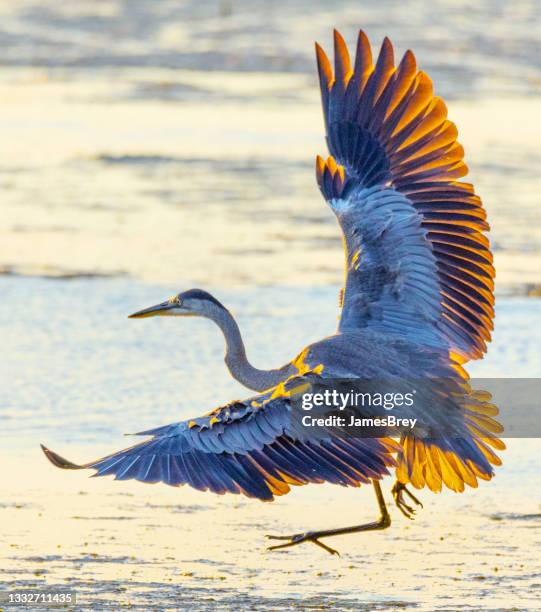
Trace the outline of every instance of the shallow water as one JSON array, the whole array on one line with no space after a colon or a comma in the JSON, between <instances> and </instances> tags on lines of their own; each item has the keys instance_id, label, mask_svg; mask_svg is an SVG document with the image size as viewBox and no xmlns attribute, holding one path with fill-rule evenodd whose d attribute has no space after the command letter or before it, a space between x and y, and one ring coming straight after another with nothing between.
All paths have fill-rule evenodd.
<instances>
[{"instance_id":1,"label":"shallow water","mask_svg":"<svg viewBox=\"0 0 541 612\"><path fill-rule=\"evenodd\" d=\"M154 282L173 282L190 274L190 284L323 286L341 279L342 251L335 221L316 188L313 166L316 154L326 154L313 51L314 38L330 49L331 27L337 25L352 44L356 27L363 26L377 46L385 33L392 37L399 54L411 46L449 105L450 118L457 122L473 180L489 211L500 292L539 292L541 236L538 200L541 87L540 13L536 0L516 2L438 2L378 3L337 2L332 10L323 2L124 2L116 1L93 3L24 2L4 4L0 41L6 48L0 68L0 128L5 136L0 143L0 186L3 223L0 228L0 272L62 276L85 275L128 275Z\"/></svg>"},{"instance_id":2,"label":"shallow water","mask_svg":"<svg viewBox=\"0 0 541 612\"><path fill-rule=\"evenodd\" d=\"M69 585L77 590L82 609L381 610L537 610L541 583L541 502L536 484L541 465L539 440L510 440L496 479L462 495L420 493L424 507L413 524L392 508L393 527L387 532L329 540L343 553L339 559L307 544L283 553L265 553L264 533L288 533L373 520L377 510L371 489L347 490L326 485L299 488L272 504L137 483L85 478L83 473L60 472L47 463L37 445L42 441L75 461L89 460L132 443L122 435L193 416L247 393L227 375L222 359L224 341L210 323L196 319L127 321L126 314L198 284L212 289L238 316L252 360L262 368L281 365L308 343L334 331L343 254L337 228L316 187L312 159L325 151L313 54L314 38L330 49L331 27L338 26L350 42L361 25L376 46L387 33L400 53L410 46L434 81L460 131L473 181L489 212L500 296L538 294L541 286L540 161L541 14L537 0L458 2L450 0L362 3L351 0L334 2L120 1L62 3L33 0L1 4L0 139L0 341L4 358L0 370L0 588ZM478 377L540 377L541 300L531 297L499 297L494 339L487 358L469 368ZM390 504L390 477L384 487Z\"/></svg>"},{"instance_id":3,"label":"shallow water","mask_svg":"<svg viewBox=\"0 0 541 612\"><path fill-rule=\"evenodd\" d=\"M393 526L388 532L338 538L332 542L343 554L339 559L307 545L282 553L266 553L264 533L294 533L305 529L363 522L374 519L377 508L370 487L348 490L329 485L301 487L270 505L233 496L219 497L183 488L86 478L83 473L57 471L43 457L37 443L44 442L75 461L86 461L133 443L121 435L193 416L231 399L248 395L225 372L221 334L208 321L172 319L126 320L128 312L160 300L178 288L111 279L56 280L7 278L1 279L0 331L9 359L2 369L0 383L6 403L0 416L0 455L3 491L0 506L0 579L5 587L72 585L84 605L110 610L130 605L136 608L251 609L322 609L383 610L409 608L424 610L536 610L540 591L541 502L535 486L541 466L539 440L510 440L496 479L462 495L419 493L425 506L413 524L392 507ZM333 331L337 309L335 289L283 288L225 292L217 288L216 294L236 312L255 363L270 367L286 361L309 341ZM541 299L503 298L498 303L496 330L490 356L470 370L477 376L540 376ZM392 481L391 477L383 484L389 501Z\"/></svg>"}]
</instances>

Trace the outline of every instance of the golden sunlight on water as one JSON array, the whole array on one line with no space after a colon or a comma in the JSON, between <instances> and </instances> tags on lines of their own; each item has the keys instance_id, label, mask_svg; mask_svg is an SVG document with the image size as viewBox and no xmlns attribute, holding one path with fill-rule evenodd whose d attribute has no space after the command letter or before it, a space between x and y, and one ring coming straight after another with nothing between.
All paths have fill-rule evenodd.
<instances>
[{"instance_id":1,"label":"golden sunlight on water","mask_svg":"<svg viewBox=\"0 0 541 612\"><path fill-rule=\"evenodd\" d=\"M315 154L325 150L320 109L315 86L302 101L288 102L286 113L281 105L266 102L264 96L248 105L206 103L174 105L152 101L107 103L100 101L99 91L109 82L92 83L96 100L88 101L88 83L29 83L0 87L3 100L2 129L18 137L0 142L0 163L5 166L1 266L6 272L45 275L129 275L156 282L172 282L189 269L191 284L274 284L306 285L335 283L342 273L342 250L337 228L316 187L313 165ZM460 127L469 162L492 221L499 289L507 292L539 285L541 278L532 254L541 250L541 233L530 223L537 214L537 203L530 196L541 188L538 175L516 171L515 162L536 156L541 130L537 117L538 101L510 99L450 103L450 114ZM521 206L522 216L509 224L515 206ZM230 77L213 78L213 86L220 88ZM295 79L287 76L285 84L293 87ZM257 92L258 79L255 75L253 86Z\"/></svg>"},{"instance_id":2,"label":"golden sunlight on water","mask_svg":"<svg viewBox=\"0 0 541 612\"><path fill-rule=\"evenodd\" d=\"M337 227L315 184L314 157L326 151L313 52L314 38L329 46L332 26L339 27L350 43L359 27L366 29L375 45L388 34L400 53L411 47L448 104L450 118L457 123L470 175L487 208L496 263L498 300L495 337L486 359L468 367L474 377L539 377L541 370L541 237L539 205L541 47L538 34L541 18L538 0L460 0L356 1L156 0L152 2L24 0L0 3L2 60L0 68L0 208L0 345L4 357L0 371L0 589L70 586L78 592L80 609L299 610L538 610L541 578L541 501L537 485L541 464L538 439L510 439L495 480L461 495L419 492L424 505L415 522L407 521L392 504L389 477L383 485L394 523L389 531L336 538L340 559L308 544L279 553L266 553L264 533L289 533L365 522L377 517L372 489L348 490L327 485L303 487L269 505L233 496L221 498L189 489L87 478L84 472L60 472L47 463L39 448L40 441L77 462L89 460L133 443L121 435L192 417L248 393L228 376L222 360L223 340L209 322L198 320L127 321L126 315L197 284L213 290L238 316L250 355L259 367L275 367L294 357L304 345L332 333L336 325L338 288L343 276L343 251Z\"/></svg>"}]
</instances>

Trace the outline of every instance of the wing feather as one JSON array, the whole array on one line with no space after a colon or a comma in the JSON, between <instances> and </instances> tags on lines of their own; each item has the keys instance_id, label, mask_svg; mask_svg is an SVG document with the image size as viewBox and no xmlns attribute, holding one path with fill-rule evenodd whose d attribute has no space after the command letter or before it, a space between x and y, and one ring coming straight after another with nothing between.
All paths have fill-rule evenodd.
<instances>
[{"instance_id":1,"label":"wing feather","mask_svg":"<svg viewBox=\"0 0 541 612\"><path fill-rule=\"evenodd\" d=\"M358 249L362 243L366 259L371 258L370 247L363 243L363 218L370 188L390 189L401 195L418 217L418 225L410 224L410 230L418 232L427 245L425 275L431 268L437 283L432 287L414 288L419 293L434 290L439 303L438 311L429 321L452 352L464 360L482 357L493 326L493 289L494 269L488 240L485 233L489 229L482 203L470 184L458 181L469 172L463 160L464 151L457 139L457 128L447 117L447 109L443 100L434 94L432 81L426 73L418 71L414 54L408 50L395 69L393 46L386 37L374 65L368 39L362 30L358 35L355 61L352 69L346 44L338 32L334 33L335 73L320 45L316 46L328 146L331 154L327 161L317 158L317 178L322 192L340 218L347 207L357 209L357 226L341 222L343 231L358 235L345 236L346 244ZM380 275L380 294L385 300L370 302L374 298L366 295L362 298L376 310L392 312L395 308L384 286L392 275ZM343 317L352 321L348 306L360 296L348 293L346 282ZM418 296L394 295L411 312ZM399 225L391 221L387 239L400 242ZM354 317L358 326L371 326L370 317ZM384 219L388 209L380 198L380 214ZM362 283L349 283L359 292L367 291ZM395 267L408 259L408 252L403 252L401 261L394 263ZM347 252L348 262L354 253Z\"/></svg>"},{"instance_id":2,"label":"wing feather","mask_svg":"<svg viewBox=\"0 0 541 612\"><path fill-rule=\"evenodd\" d=\"M331 435L323 439L308 439L292 425L290 396L285 392L280 394L268 393L226 405L213 411L205 416L148 431L152 438L115 454L81 465L73 464L45 447L44 452L54 465L67 469L96 469L94 476L114 475L117 480L133 479L149 483L163 482L173 486L187 484L199 490L223 494L227 492L268 500L288 492L292 484L298 485L310 482L329 482L346 486L358 486L388 474L388 467L396 464L393 456L398 447L389 439L361 439L345 442ZM290 383L294 388L298 383L294 378Z\"/></svg>"}]
</instances>

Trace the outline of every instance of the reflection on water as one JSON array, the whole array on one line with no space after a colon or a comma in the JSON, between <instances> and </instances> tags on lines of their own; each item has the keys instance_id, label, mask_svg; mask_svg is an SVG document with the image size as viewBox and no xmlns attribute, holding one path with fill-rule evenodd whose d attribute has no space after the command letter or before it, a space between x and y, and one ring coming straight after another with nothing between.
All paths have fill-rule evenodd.
<instances>
[{"instance_id":1,"label":"reflection on water","mask_svg":"<svg viewBox=\"0 0 541 612\"><path fill-rule=\"evenodd\" d=\"M537 195L541 190L539 172L541 51L536 33L541 15L534 0L518 2L396 2L365 3L361 10L356 2L259 2L117 2L23 2L1 6L3 61L0 71L0 93L2 101L0 154L1 230L0 272L47 275L122 274L159 282L171 282L189 272L192 283L320 285L339 282L343 260L337 228L314 183L313 157L325 150L313 55L314 38L329 46L331 25L338 25L352 43L355 29L362 24L376 45L388 33L400 52L411 46L434 80L438 92L450 101L450 117L457 122L473 179L488 208L497 263L499 292L535 292L541 281L541 267L535 264L541 250Z\"/></svg>"},{"instance_id":2,"label":"reflection on water","mask_svg":"<svg viewBox=\"0 0 541 612\"><path fill-rule=\"evenodd\" d=\"M110 0L99 2L78 0L63 5L53 1L23 0L17 3L5 3L1 6L3 65L60 67L69 75L88 69L95 71L135 68L144 70L125 83L134 96L180 99L205 96L208 90L196 80L164 82L154 88L144 68L188 69L195 71L262 72L309 74L313 72L313 38L327 42L330 38L329 28L337 27L350 38L362 26L378 41L388 34L402 50L415 47L427 69L435 76L444 96L471 96L499 93L531 93L539 83L541 64L541 43L538 35L541 19L537 0L479 0L474 3L463 0L411 0L399 3L389 0L359 4L354 0L337 0L331 4L323 0L271 0L203 0L159 0Z\"/></svg>"}]
</instances>

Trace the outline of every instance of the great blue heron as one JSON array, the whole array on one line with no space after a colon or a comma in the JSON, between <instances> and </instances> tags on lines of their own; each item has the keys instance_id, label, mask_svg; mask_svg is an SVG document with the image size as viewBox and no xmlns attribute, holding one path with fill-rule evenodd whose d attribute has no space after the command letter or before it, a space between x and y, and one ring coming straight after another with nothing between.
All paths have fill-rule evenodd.
<instances>
[{"instance_id":1,"label":"great blue heron","mask_svg":"<svg viewBox=\"0 0 541 612\"><path fill-rule=\"evenodd\" d=\"M185 484L222 494L228 492L268 500L288 492L291 485L326 482L352 486L373 482L381 517L373 522L357 526L274 537L285 541L269 548L280 549L310 541L335 554L320 538L389 527L390 519L379 482L395 466L397 479L392 491L399 509L410 518L417 500L405 485L440 491L443 484L455 491L477 486L477 478L489 480L500 460L490 447L503 450L504 444L492 434L500 429L491 417L497 410L485 399L448 410L442 401L416 408L416 415L442 427L453 418L461 435L435 437L421 430L402 430L399 444L388 437L376 438L339 437L332 433L319 440L300 435L292 424L292 391L308 381L324 387L336 378L448 378L467 385L462 363L483 356L493 324L493 268L484 209L471 184L457 181L467 173L455 125L447 119L446 104L433 94L432 83L425 73L417 70L414 55L408 50L396 68L391 43L386 37L374 66L367 36L360 31L353 67L342 35L334 31L335 74L323 50L315 45L330 158L316 158L317 183L343 231L346 261L346 282L341 294L341 315L337 333L305 348L296 359L275 370L260 370L249 363L238 326L230 312L211 294L195 288L130 316L134 318L157 316L203 316L215 322L226 336L226 365L237 380L260 394L218 408L206 415L141 433L152 438L110 456L78 466L44 447L45 454L56 466L68 469L93 468L100 475L173 485Z\"/></svg>"}]
</instances>

